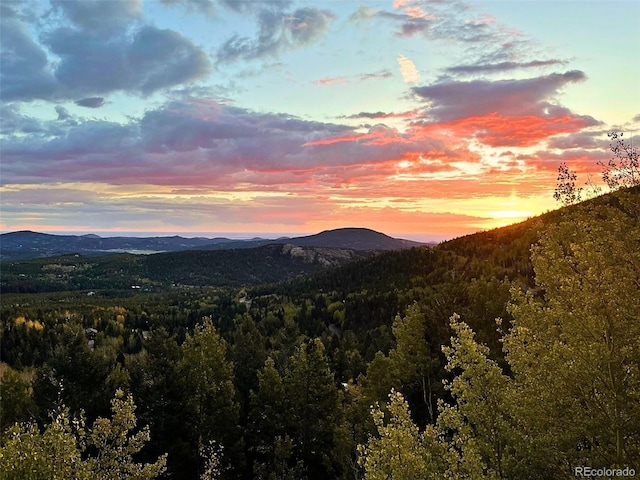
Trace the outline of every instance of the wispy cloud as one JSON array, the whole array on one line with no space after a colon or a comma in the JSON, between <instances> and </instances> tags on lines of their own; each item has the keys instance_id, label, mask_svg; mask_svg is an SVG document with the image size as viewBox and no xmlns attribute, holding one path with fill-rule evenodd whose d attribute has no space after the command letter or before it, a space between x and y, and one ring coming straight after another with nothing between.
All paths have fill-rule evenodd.
<instances>
[{"instance_id":1,"label":"wispy cloud","mask_svg":"<svg viewBox=\"0 0 640 480\"><path fill-rule=\"evenodd\" d=\"M359 77L360 80L367 80L381 78L389 78L393 77L393 73L388 70L382 70L382 71L371 73L360 74Z\"/></svg>"},{"instance_id":2,"label":"wispy cloud","mask_svg":"<svg viewBox=\"0 0 640 480\"><path fill-rule=\"evenodd\" d=\"M518 62L508 61L490 64L492 63L465 65L458 65L447 68L446 71L450 73L456 73L471 74L482 73L505 72L518 69L537 68L559 65L566 65L568 61L557 59L552 59L548 60L537 60L525 62Z\"/></svg>"},{"instance_id":3,"label":"wispy cloud","mask_svg":"<svg viewBox=\"0 0 640 480\"><path fill-rule=\"evenodd\" d=\"M376 112L362 112L355 114L343 116L339 118L358 119L373 119L380 120L378 119L399 118L403 118L407 119L416 117L418 110L411 110L413 111L399 112L389 112L389 113L380 111Z\"/></svg>"},{"instance_id":4,"label":"wispy cloud","mask_svg":"<svg viewBox=\"0 0 640 480\"><path fill-rule=\"evenodd\" d=\"M349 80L345 77L330 77L326 78L320 79L312 81L312 84L322 86L328 86L345 85L349 83Z\"/></svg>"},{"instance_id":5,"label":"wispy cloud","mask_svg":"<svg viewBox=\"0 0 640 480\"><path fill-rule=\"evenodd\" d=\"M402 76L405 83L414 83L418 81L420 77L419 73L413 62L409 59L403 55L398 55L397 60L400 70Z\"/></svg>"}]
</instances>

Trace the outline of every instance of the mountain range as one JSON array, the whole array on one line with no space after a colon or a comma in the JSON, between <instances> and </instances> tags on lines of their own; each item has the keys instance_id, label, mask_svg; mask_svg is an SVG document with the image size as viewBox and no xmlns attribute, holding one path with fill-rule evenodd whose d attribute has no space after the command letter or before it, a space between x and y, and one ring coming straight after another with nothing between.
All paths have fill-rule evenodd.
<instances>
[{"instance_id":1,"label":"mountain range","mask_svg":"<svg viewBox=\"0 0 640 480\"><path fill-rule=\"evenodd\" d=\"M358 250L397 250L422 245L422 243L409 240L394 238L368 228L342 228L326 231L313 235L289 238L285 237L274 239L255 238L248 240L236 240L222 237L210 238L201 237L189 238L178 236L140 237L101 237L95 234L83 235L58 235L27 231L20 231L0 234L0 261L13 261L49 257L68 254L99 255L110 253L138 253L142 254L191 250L220 250L252 248L273 244L285 244L302 247L315 247L344 248Z\"/></svg>"}]
</instances>

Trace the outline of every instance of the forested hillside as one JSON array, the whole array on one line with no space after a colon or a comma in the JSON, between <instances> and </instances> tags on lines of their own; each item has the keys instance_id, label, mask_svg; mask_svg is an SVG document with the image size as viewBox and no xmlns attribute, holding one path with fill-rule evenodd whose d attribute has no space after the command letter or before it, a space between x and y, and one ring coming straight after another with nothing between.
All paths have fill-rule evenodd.
<instances>
[{"instance_id":1,"label":"forested hillside","mask_svg":"<svg viewBox=\"0 0 640 480\"><path fill-rule=\"evenodd\" d=\"M48 272L43 261L2 265L2 390L0 468L7 478L55 478L113 478L116 463L127 478L222 479L265 479L570 478L576 466L640 469L640 196L640 187L609 194L508 227L455 239L437 246L385 252L316 271L300 265L286 281L272 284L282 266L275 255L250 277L237 274L239 257L217 266L219 274L235 283L213 282L211 252L182 252L149 260L125 255L90 261L77 257L56 258L47 281L33 279ZM273 250L257 250L242 259L255 266ZM183 275L169 289L167 271Z\"/></svg>"},{"instance_id":2,"label":"forested hillside","mask_svg":"<svg viewBox=\"0 0 640 480\"><path fill-rule=\"evenodd\" d=\"M4 262L0 279L0 290L4 293L32 293L57 291L141 289L147 291L165 291L178 287L206 286L211 287L237 287L276 283L370 256L374 251L321 247L298 247L287 243L249 248L206 251L202 250L161 253L146 255L125 254L96 256L88 256L76 254L22 261Z\"/></svg>"}]
</instances>

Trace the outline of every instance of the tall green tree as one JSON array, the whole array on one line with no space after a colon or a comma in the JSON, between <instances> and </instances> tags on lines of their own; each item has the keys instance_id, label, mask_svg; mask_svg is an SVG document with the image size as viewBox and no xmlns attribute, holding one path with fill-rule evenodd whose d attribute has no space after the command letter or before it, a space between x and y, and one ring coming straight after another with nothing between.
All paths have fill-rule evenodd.
<instances>
[{"instance_id":1,"label":"tall green tree","mask_svg":"<svg viewBox=\"0 0 640 480\"><path fill-rule=\"evenodd\" d=\"M334 446L334 431L339 422L340 413L337 388L333 374L330 369L322 341L317 338L304 341L296 350L290 360L284 381L286 403L285 410L289 424L289 434L293 441L294 457L302 462L309 478L326 478L330 476L336 476L335 467L331 454Z\"/></svg>"},{"instance_id":2,"label":"tall green tree","mask_svg":"<svg viewBox=\"0 0 640 480\"><path fill-rule=\"evenodd\" d=\"M191 439L191 455L196 454L203 445L208 445L212 440L223 448L222 469L241 468L242 456L241 433L238 426L239 416L239 406L236 400L233 371L233 365L227 358L227 344L218 332L210 318L205 318L203 323L197 325L192 333L188 334L181 348L182 356L178 371L184 382L183 387L188 394L185 400L185 410L189 413L183 417L186 421L184 434ZM193 459L199 470L204 468L203 459Z\"/></svg>"},{"instance_id":3,"label":"tall green tree","mask_svg":"<svg viewBox=\"0 0 640 480\"><path fill-rule=\"evenodd\" d=\"M452 380L444 383L455 401L452 406L439 401L439 416L435 425L429 425L421 432L413 421L407 404L402 395L394 391L390 394L386 422L384 410L376 405L372 412L378 435L371 436L367 444L359 446L360 462L364 468L366 480L388 479L437 478L485 478L489 479L512 478L508 457L511 428L508 410L508 393L509 381L496 363L488 358L488 348L475 342L473 331L455 315L450 320L453 333L451 347L443 348L447 359L447 370L456 374Z\"/></svg>"},{"instance_id":4,"label":"tall green tree","mask_svg":"<svg viewBox=\"0 0 640 480\"><path fill-rule=\"evenodd\" d=\"M302 475L303 467L301 461L294 458L293 453L293 444L288 427L289 423L286 407L285 389L283 379L278 371L272 358L268 357L263 367L257 374L259 383L258 390L251 393L249 420L248 448L252 462L252 474L257 480L296 479Z\"/></svg>"},{"instance_id":5,"label":"tall green tree","mask_svg":"<svg viewBox=\"0 0 640 480\"><path fill-rule=\"evenodd\" d=\"M495 361L489 359L489 348L476 342L474 333L468 325L460 320L459 315L455 314L449 319L452 331L451 346L442 346L447 359L446 370L456 374L452 380L445 380L445 387L451 394L455 402L452 406L440 401L437 427L442 437L447 439L448 447L446 457L449 474L455 478L513 478L512 442L514 439L509 408L511 404L509 397L510 380L502 371Z\"/></svg>"},{"instance_id":6,"label":"tall green tree","mask_svg":"<svg viewBox=\"0 0 640 480\"><path fill-rule=\"evenodd\" d=\"M188 445L184 445L184 439L175 436L185 422L184 415L188 413L183 407L189 393L183 387L178 369L181 358L181 351L176 339L163 328L153 329L143 343L143 349L135 355L127 355L125 361L126 368L130 376L130 388L139 405L137 416L144 424L149 425L152 435L151 442L144 451L150 455L157 455L161 452L168 452L168 471L172 474L176 474L180 466L179 461L182 451L190 449Z\"/></svg>"},{"instance_id":7,"label":"tall green tree","mask_svg":"<svg viewBox=\"0 0 640 480\"><path fill-rule=\"evenodd\" d=\"M231 342L230 355L234 365L234 383L240 395L240 401L245 417L248 407L249 399L251 390L256 390L258 385L258 379L256 373L264 366L267 355L265 346L266 340L254 321L249 315L246 314L241 317L239 316L235 319Z\"/></svg>"},{"instance_id":8,"label":"tall green tree","mask_svg":"<svg viewBox=\"0 0 640 480\"><path fill-rule=\"evenodd\" d=\"M436 399L434 392L441 394L442 390L439 372L440 368L440 359L437 352L433 352L427 334L427 317L422 313L418 304L414 303L408 308L404 317L396 316L392 328L396 343L395 348L390 351L389 356L392 371L401 382L415 387L419 390L422 403L428 414L428 421L435 422Z\"/></svg>"}]
</instances>

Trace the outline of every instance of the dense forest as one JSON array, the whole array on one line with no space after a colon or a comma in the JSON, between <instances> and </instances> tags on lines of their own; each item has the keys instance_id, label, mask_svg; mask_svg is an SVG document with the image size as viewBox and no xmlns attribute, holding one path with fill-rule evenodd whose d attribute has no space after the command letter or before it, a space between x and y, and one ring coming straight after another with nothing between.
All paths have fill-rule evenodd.
<instances>
[{"instance_id":1,"label":"dense forest","mask_svg":"<svg viewBox=\"0 0 640 480\"><path fill-rule=\"evenodd\" d=\"M124 255L87 259L75 255L2 265L1 343L1 426L0 469L4 478L341 479L405 479L450 478L541 479L574 477L576 467L640 470L640 187L631 187L568 206L515 225L455 239L438 245L357 256L338 266L290 272L278 261L265 269L264 280L252 281L232 257L217 274L226 281L212 282L203 269L211 252L188 252L152 259Z\"/></svg>"}]
</instances>

